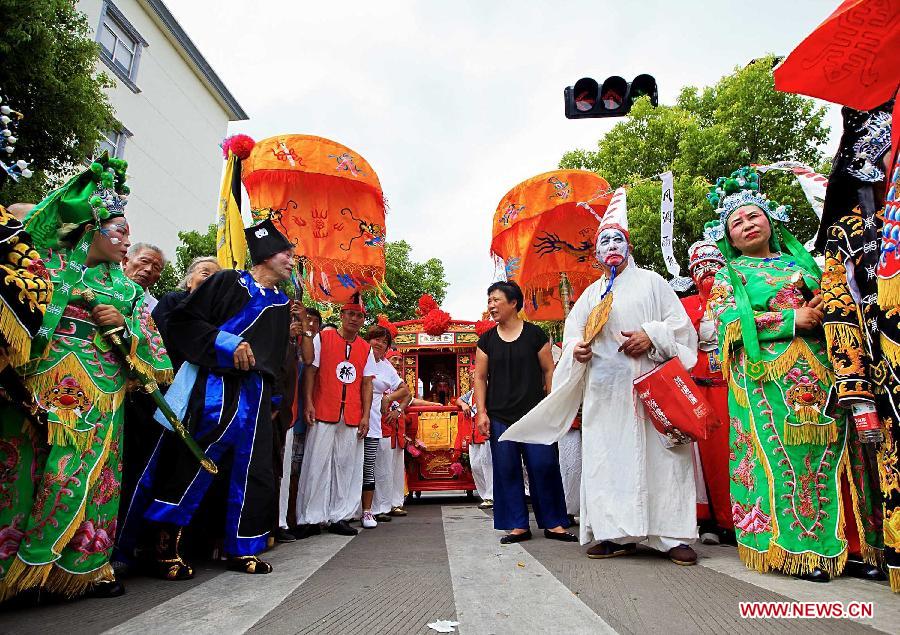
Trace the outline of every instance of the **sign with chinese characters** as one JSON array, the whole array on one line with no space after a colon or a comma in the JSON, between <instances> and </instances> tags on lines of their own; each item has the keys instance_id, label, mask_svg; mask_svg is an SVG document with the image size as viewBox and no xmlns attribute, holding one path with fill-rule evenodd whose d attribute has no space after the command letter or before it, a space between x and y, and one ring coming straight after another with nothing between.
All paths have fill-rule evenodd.
<instances>
[{"instance_id":1,"label":"sign with chinese characters","mask_svg":"<svg viewBox=\"0 0 900 635\"><path fill-rule=\"evenodd\" d=\"M450 332L446 332L438 336L432 336L426 333L417 333L417 343L422 346L435 345L450 345L454 344L454 333Z\"/></svg>"}]
</instances>

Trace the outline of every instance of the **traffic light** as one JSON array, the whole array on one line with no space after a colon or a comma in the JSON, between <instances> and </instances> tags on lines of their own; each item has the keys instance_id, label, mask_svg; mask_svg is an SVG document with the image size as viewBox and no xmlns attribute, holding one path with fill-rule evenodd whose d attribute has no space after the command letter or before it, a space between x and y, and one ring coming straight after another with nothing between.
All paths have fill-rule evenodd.
<instances>
[{"instance_id":1,"label":"traffic light","mask_svg":"<svg viewBox=\"0 0 900 635\"><path fill-rule=\"evenodd\" d=\"M609 76L601 85L593 78L583 78L577 81L574 86L566 87L564 91L565 107L565 116L570 119L610 117L620 117L628 114L635 100L641 96L648 96L654 107L658 105L658 92L655 78L647 74L640 74L630 83L620 76Z\"/></svg>"}]
</instances>

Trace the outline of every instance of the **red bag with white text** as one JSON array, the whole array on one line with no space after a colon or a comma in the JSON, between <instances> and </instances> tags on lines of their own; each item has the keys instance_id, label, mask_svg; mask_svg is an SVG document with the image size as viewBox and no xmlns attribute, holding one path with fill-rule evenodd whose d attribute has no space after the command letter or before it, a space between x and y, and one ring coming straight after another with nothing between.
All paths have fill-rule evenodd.
<instances>
[{"instance_id":1,"label":"red bag with white text","mask_svg":"<svg viewBox=\"0 0 900 635\"><path fill-rule=\"evenodd\" d=\"M679 359L675 357L634 380L634 386L648 416L659 433L667 438L672 445L683 445L694 441L709 439L710 430L719 423L712 408L702 395Z\"/></svg>"}]
</instances>

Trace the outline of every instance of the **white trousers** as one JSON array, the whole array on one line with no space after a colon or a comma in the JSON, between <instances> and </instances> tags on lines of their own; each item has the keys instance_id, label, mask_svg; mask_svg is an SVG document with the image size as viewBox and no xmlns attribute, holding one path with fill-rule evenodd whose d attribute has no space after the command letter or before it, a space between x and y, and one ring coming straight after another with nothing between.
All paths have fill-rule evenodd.
<instances>
[{"instance_id":1,"label":"white trousers","mask_svg":"<svg viewBox=\"0 0 900 635\"><path fill-rule=\"evenodd\" d=\"M357 438L357 428L345 425L342 421L335 424L318 422L308 429L303 463L298 486L297 507L298 524L312 524L331 523L351 519L360 503L364 454L364 444L362 439Z\"/></svg>"},{"instance_id":2,"label":"white trousers","mask_svg":"<svg viewBox=\"0 0 900 635\"><path fill-rule=\"evenodd\" d=\"M478 444L469 444L469 452L470 466L477 491L482 500L493 500L493 471L491 450L489 441Z\"/></svg>"},{"instance_id":3,"label":"white trousers","mask_svg":"<svg viewBox=\"0 0 900 635\"><path fill-rule=\"evenodd\" d=\"M293 427L288 429L285 439L285 444L282 457L283 469L281 479L279 495L279 514L278 519L280 528L288 528L287 516L289 496L292 457L293 439Z\"/></svg>"},{"instance_id":4,"label":"white trousers","mask_svg":"<svg viewBox=\"0 0 900 635\"><path fill-rule=\"evenodd\" d=\"M391 449L391 438L381 438L375 465L375 489L371 511L375 514L388 513L394 507L402 507L404 498L404 489L405 481L403 448L398 448Z\"/></svg>"},{"instance_id":5,"label":"white trousers","mask_svg":"<svg viewBox=\"0 0 900 635\"><path fill-rule=\"evenodd\" d=\"M578 517L580 508L580 496L582 465L582 447L581 430L569 430L558 442L560 472L561 473L566 503L567 513Z\"/></svg>"}]
</instances>

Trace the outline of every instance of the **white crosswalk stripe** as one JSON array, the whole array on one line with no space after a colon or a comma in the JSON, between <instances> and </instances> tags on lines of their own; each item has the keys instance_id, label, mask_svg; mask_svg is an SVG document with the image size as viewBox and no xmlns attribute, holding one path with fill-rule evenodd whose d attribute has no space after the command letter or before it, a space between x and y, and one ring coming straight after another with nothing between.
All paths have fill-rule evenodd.
<instances>
[{"instance_id":1,"label":"white crosswalk stripe","mask_svg":"<svg viewBox=\"0 0 900 635\"><path fill-rule=\"evenodd\" d=\"M339 552L352 538L327 534L304 542L303 548L277 549L264 557L275 567L271 574L257 576L234 572L223 573L105 632L111 635L189 633L193 635L229 635L245 632L275 608L299 586Z\"/></svg>"},{"instance_id":2,"label":"white crosswalk stripe","mask_svg":"<svg viewBox=\"0 0 900 635\"><path fill-rule=\"evenodd\" d=\"M486 540L493 532L491 518L472 506L446 506L441 509L460 633L481 634L561 633L574 634L617 633L611 627L578 598L520 545L499 545L499 535Z\"/></svg>"}]
</instances>

